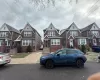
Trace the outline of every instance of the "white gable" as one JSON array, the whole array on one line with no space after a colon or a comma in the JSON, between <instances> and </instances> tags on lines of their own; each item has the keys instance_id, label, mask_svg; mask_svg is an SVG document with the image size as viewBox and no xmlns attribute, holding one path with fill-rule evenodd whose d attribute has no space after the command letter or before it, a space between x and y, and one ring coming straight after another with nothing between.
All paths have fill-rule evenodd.
<instances>
[{"instance_id":1,"label":"white gable","mask_svg":"<svg viewBox=\"0 0 100 80\"><path fill-rule=\"evenodd\" d=\"M97 25L94 24L91 29L92 30L99 30L99 27L98 29Z\"/></svg>"},{"instance_id":2,"label":"white gable","mask_svg":"<svg viewBox=\"0 0 100 80\"><path fill-rule=\"evenodd\" d=\"M8 27L7 27L5 23L3 26L2 24L2 28L1 26L0 31L9 31Z\"/></svg>"},{"instance_id":3,"label":"white gable","mask_svg":"<svg viewBox=\"0 0 100 80\"><path fill-rule=\"evenodd\" d=\"M79 30L76 26L75 24L72 24L69 30Z\"/></svg>"},{"instance_id":4,"label":"white gable","mask_svg":"<svg viewBox=\"0 0 100 80\"><path fill-rule=\"evenodd\" d=\"M31 27L28 25L26 25L24 29L24 31L33 31Z\"/></svg>"}]
</instances>

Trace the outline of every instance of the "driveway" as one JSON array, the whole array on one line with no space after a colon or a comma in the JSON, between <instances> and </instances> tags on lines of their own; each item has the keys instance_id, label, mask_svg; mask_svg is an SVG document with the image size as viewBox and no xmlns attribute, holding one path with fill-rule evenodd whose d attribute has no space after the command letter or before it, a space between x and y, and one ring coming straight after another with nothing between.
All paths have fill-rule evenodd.
<instances>
[{"instance_id":1,"label":"driveway","mask_svg":"<svg viewBox=\"0 0 100 80\"><path fill-rule=\"evenodd\" d=\"M46 68L42 67L38 64L11 64L4 67L1 67L0 70L0 80L87 80L87 77L92 74L98 72L100 72L100 64L98 63L92 62L88 62L85 64L85 68L81 69L80 69L73 67L57 67L54 69L49 69L51 70L47 69L44 69Z\"/></svg>"},{"instance_id":2,"label":"driveway","mask_svg":"<svg viewBox=\"0 0 100 80\"><path fill-rule=\"evenodd\" d=\"M12 58L12 60L10 64L27 64L38 63L41 55L42 55L42 52L34 52L32 53L26 57L24 58Z\"/></svg>"}]
</instances>

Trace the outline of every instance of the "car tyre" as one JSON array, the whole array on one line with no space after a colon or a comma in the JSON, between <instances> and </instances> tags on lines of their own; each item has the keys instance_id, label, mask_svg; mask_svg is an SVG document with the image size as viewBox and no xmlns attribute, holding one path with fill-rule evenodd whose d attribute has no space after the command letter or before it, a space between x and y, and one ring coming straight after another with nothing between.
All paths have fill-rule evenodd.
<instances>
[{"instance_id":1,"label":"car tyre","mask_svg":"<svg viewBox=\"0 0 100 80\"><path fill-rule=\"evenodd\" d=\"M78 59L77 61L76 59L76 66L79 68L83 68L84 67L84 63L82 59Z\"/></svg>"},{"instance_id":2,"label":"car tyre","mask_svg":"<svg viewBox=\"0 0 100 80\"><path fill-rule=\"evenodd\" d=\"M54 68L54 65L52 60L47 60L45 64L45 66L47 69L51 69Z\"/></svg>"},{"instance_id":3,"label":"car tyre","mask_svg":"<svg viewBox=\"0 0 100 80\"><path fill-rule=\"evenodd\" d=\"M1 64L0 66L2 67L6 65L7 64Z\"/></svg>"}]
</instances>

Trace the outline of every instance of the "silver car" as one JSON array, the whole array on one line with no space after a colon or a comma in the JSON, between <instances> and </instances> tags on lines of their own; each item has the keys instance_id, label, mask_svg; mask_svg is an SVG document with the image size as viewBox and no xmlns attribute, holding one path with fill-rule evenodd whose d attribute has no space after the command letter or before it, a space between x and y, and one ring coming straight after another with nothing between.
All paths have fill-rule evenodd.
<instances>
[{"instance_id":1,"label":"silver car","mask_svg":"<svg viewBox=\"0 0 100 80\"><path fill-rule=\"evenodd\" d=\"M0 52L0 65L5 66L3 65L7 64L11 62L11 57L8 53L4 53Z\"/></svg>"}]
</instances>

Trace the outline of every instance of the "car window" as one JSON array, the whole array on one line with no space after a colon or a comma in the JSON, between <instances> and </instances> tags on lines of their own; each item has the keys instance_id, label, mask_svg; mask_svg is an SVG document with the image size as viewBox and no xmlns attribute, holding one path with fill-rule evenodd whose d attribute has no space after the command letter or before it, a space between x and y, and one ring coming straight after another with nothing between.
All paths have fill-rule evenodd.
<instances>
[{"instance_id":1,"label":"car window","mask_svg":"<svg viewBox=\"0 0 100 80\"><path fill-rule=\"evenodd\" d=\"M56 53L59 54L66 54L66 50L60 50Z\"/></svg>"},{"instance_id":2,"label":"car window","mask_svg":"<svg viewBox=\"0 0 100 80\"><path fill-rule=\"evenodd\" d=\"M77 52L74 50L67 50L66 53L68 54L72 54Z\"/></svg>"}]
</instances>

